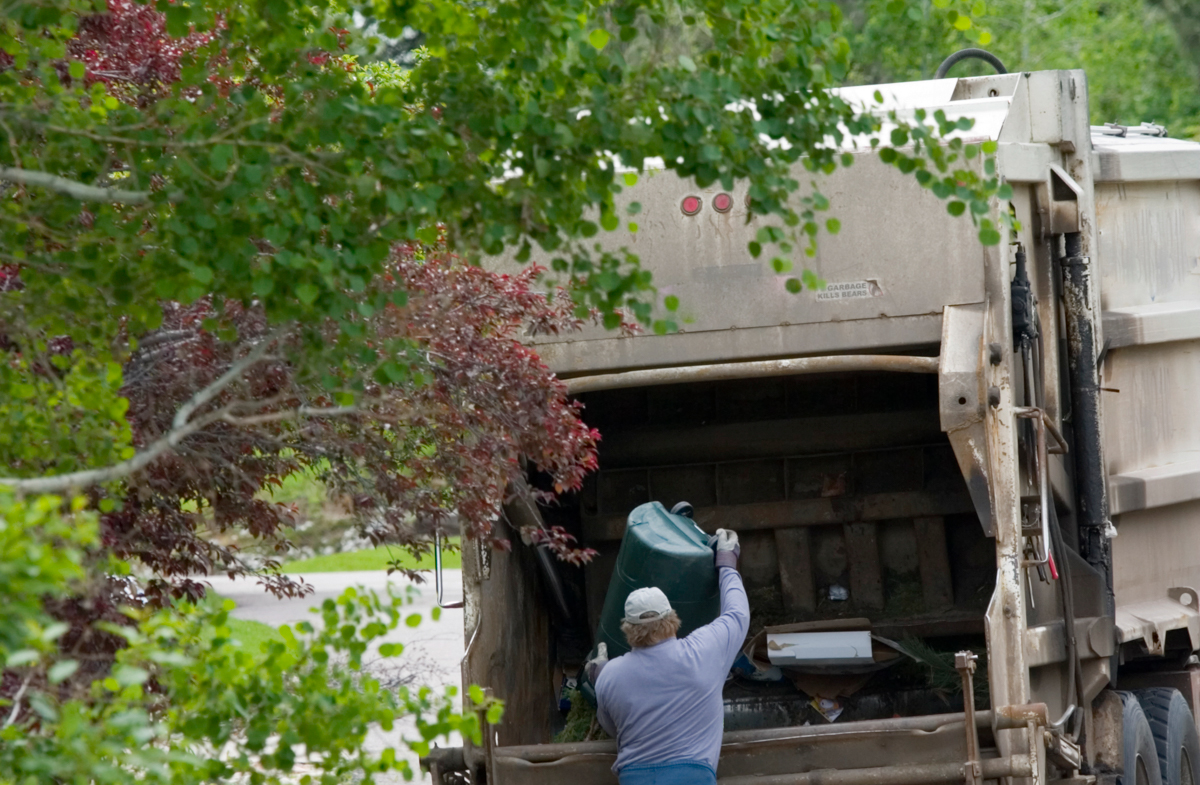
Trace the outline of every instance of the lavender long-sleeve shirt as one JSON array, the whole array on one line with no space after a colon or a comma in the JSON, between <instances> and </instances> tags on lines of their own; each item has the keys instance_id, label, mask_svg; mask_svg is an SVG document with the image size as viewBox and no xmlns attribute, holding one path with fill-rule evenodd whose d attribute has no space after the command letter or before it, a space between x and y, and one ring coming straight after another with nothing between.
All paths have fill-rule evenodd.
<instances>
[{"instance_id":1,"label":"lavender long-sleeve shirt","mask_svg":"<svg viewBox=\"0 0 1200 785\"><path fill-rule=\"evenodd\" d=\"M716 771L723 730L722 692L728 673L744 641L749 623L749 606L740 575L734 568L720 567L721 616L681 639L673 638L653 646L635 649L607 663L595 682L600 725L618 741L619 753L613 770L618 772L631 764L663 763L688 760L705 762Z\"/></svg>"}]
</instances>

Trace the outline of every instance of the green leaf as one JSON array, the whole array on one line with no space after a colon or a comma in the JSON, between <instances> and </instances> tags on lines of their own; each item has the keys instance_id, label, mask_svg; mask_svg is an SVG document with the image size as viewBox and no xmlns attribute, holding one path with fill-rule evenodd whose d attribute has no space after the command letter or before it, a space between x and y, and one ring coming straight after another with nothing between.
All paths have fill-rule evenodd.
<instances>
[{"instance_id":1,"label":"green leaf","mask_svg":"<svg viewBox=\"0 0 1200 785\"><path fill-rule=\"evenodd\" d=\"M628 172L623 175L623 180L626 186L632 187L636 185L638 181L638 174L633 172Z\"/></svg>"},{"instance_id":2,"label":"green leaf","mask_svg":"<svg viewBox=\"0 0 1200 785\"><path fill-rule=\"evenodd\" d=\"M3 664L9 668L17 667L34 663L38 661L39 655L37 651L30 649L23 649L8 655Z\"/></svg>"},{"instance_id":3,"label":"green leaf","mask_svg":"<svg viewBox=\"0 0 1200 785\"><path fill-rule=\"evenodd\" d=\"M79 669L79 663L74 660L63 660L54 664L47 672L47 677L51 684L58 684L70 677Z\"/></svg>"},{"instance_id":4,"label":"green leaf","mask_svg":"<svg viewBox=\"0 0 1200 785\"><path fill-rule=\"evenodd\" d=\"M211 167L218 172L224 172L227 168L234 151L232 146L227 144L219 144L214 146L209 156Z\"/></svg>"},{"instance_id":5,"label":"green leaf","mask_svg":"<svg viewBox=\"0 0 1200 785\"><path fill-rule=\"evenodd\" d=\"M620 220L613 212L604 212L601 217L601 226L607 231L614 231L620 226Z\"/></svg>"},{"instance_id":6,"label":"green leaf","mask_svg":"<svg viewBox=\"0 0 1200 785\"><path fill-rule=\"evenodd\" d=\"M600 50L604 48L610 39L610 35L606 30L600 29L596 29L591 32L588 37L588 41L595 49Z\"/></svg>"},{"instance_id":7,"label":"green leaf","mask_svg":"<svg viewBox=\"0 0 1200 785\"><path fill-rule=\"evenodd\" d=\"M86 75L86 65L80 61L74 60L69 63L68 70L70 77L74 80L82 80Z\"/></svg>"},{"instance_id":8,"label":"green leaf","mask_svg":"<svg viewBox=\"0 0 1200 785\"><path fill-rule=\"evenodd\" d=\"M295 293L298 299L305 305L310 305L315 301L319 294L319 289L314 285L310 283L303 283L296 287Z\"/></svg>"},{"instance_id":9,"label":"green leaf","mask_svg":"<svg viewBox=\"0 0 1200 785\"><path fill-rule=\"evenodd\" d=\"M830 234L835 235L840 232L841 224L839 220L835 218L831 218L826 221L826 229Z\"/></svg>"},{"instance_id":10,"label":"green leaf","mask_svg":"<svg viewBox=\"0 0 1200 785\"><path fill-rule=\"evenodd\" d=\"M119 663L113 670L113 677L119 685L123 687L144 684L149 678L149 672L142 668Z\"/></svg>"},{"instance_id":11,"label":"green leaf","mask_svg":"<svg viewBox=\"0 0 1200 785\"><path fill-rule=\"evenodd\" d=\"M667 295L664 299L664 305L667 310L674 313L679 307L679 300L677 296L673 295Z\"/></svg>"},{"instance_id":12,"label":"green leaf","mask_svg":"<svg viewBox=\"0 0 1200 785\"><path fill-rule=\"evenodd\" d=\"M683 69L689 72L694 72L698 69L692 58L686 55L679 55L678 62Z\"/></svg>"},{"instance_id":13,"label":"green leaf","mask_svg":"<svg viewBox=\"0 0 1200 785\"><path fill-rule=\"evenodd\" d=\"M411 628L415 628L419 626L422 620L421 615L414 613L406 617L404 621L405 625Z\"/></svg>"},{"instance_id":14,"label":"green leaf","mask_svg":"<svg viewBox=\"0 0 1200 785\"><path fill-rule=\"evenodd\" d=\"M991 227L980 228L979 235L979 239L982 244L986 246L991 246L998 245L1002 239L999 231Z\"/></svg>"},{"instance_id":15,"label":"green leaf","mask_svg":"<svg viewBox=\"0 0 1200 785\"><path fill-rule=\"evenodd\" d=\"M793 294L799 293L802 289L801 281L795 278L788 278L785 283L785 287L787 291Z\"/></svg>"},{"instance_id":16,"label":"green leaf","mask_svg":"<svg viewBox=\"0 0 1200 785\"><path fill-rule=\"evenodd\" d=\"M952 201L947 204L947 212L953 216L960 216L966 211L966 204L960 201Z\"/></svg>"}]
</instances>

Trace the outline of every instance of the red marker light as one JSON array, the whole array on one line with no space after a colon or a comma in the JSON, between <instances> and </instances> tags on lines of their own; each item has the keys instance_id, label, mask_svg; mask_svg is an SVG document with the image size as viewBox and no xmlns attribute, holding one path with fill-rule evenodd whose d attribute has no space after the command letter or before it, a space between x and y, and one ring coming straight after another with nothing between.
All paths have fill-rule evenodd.
<instances>
[{"instance_id":1,"label":"red marker light","mask_svg":"<svg viewBox=\"0 0 1200 785\"><path fill-rule=\"evenodd\" d=\"M701 209L702 205L702 201L699 197L693 196L688 196L683 199L681 206L682 211L684 214L689 216L697 214Z\"/></svg>"},{"instance_id":2,"label":"red marker light","mask_svg":"<svg viewBox=\"0 0 1200 785\"><path fill-rule=\"evenodd\" d=\"M733 203L732 197L726 193L718 193L713 200L713 207L717 212L724 213L728 212L731 208Z\"/></svg>"}]
</instances>

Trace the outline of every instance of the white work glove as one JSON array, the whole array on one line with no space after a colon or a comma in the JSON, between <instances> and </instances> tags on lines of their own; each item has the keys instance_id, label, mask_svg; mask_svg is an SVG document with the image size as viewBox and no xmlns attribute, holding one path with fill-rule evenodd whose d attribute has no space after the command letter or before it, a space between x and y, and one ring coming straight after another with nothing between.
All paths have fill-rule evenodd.
<instances>
[{"instance_id":1,"label":"white work glove","mask_svg":"<svg viewBox=\"0 0 1200 785\"><path fill-rule=\"evenodd\" d=\"M709 542L710 546L715 548L715 562L718 567L730 567L736 570L738 559L740 555L740 546L737 533L731 530L723 529L718 529Z\"/></svg>"},{"instance_id":2,"label":"white work glove","mask_svg":"<svg viewBox=\"0 0 1200 785\"><path fill-rule=\"evenodd\" d=\"M607 644L603 642L599 644L596 657L586 662L584 666L589 682L594 686L601 671L608 661L607 648Z\"/></svg>"}]
</instances>

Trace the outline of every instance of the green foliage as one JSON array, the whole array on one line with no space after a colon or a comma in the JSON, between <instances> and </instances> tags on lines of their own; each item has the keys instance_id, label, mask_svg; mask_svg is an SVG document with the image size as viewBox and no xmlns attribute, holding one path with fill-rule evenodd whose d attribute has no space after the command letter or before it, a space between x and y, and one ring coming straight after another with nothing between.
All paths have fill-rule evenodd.
<instances>
[{"instance_id":1,"label":"green foliage","mask_svg":"<svg viewBox=\"0 0 1200 785\"><path fill-rule=\"evenodd\" d=\"M351 571L376 571L387 570L391 567L416 570L430 570L434 568L434 558L432 554L427 554L418 559L405 549L383 546L373 549L329 554L283 563L281 572L292 574ZM461 569L461 553L457 550L443 551L443 567L447 569ZM450 544L457 548L459 538L451 538Z\"/></svg>"},{"instance_id":2,"label":"green foliage","mask_svg":"<svg viewBox=\"0 0 1200 785\"><path fill-rule=\"evenodd\" d=\"M790 292L809 285L792 258L802 249L811 257L819 234L841 229L816 185L803 195L794 171L800 162L815 177L849 163L846 144L879 133L881 121L829 92L852 76L851 46L841 32L842 11L830 0L647 0L618 4L570 0L541 4L496 0L469 7L450 0L413 4L209 0L185 5L158 1L169 35L185 36L169 54L162 35L130 42L125 56L155 64L115 62L96 72L71 40L95 8L89 0L17 3L0 25L0 47L13 66L0 69L0 167L8 184L0 214L0 265L18 265L21 287L0 286L0 322L13 326L24 357L50 335L70 335L77 346L65 375L42 376L18 361L0 379L0 455L25 474L111 464L128 453L131 438L120 423L119 377L110 372L137 344L128 340L161 322L160 301L228 300L260 304L270 322L302 325L308 340L291 348L302 379L341 389L339 402L362 389L370 372L404 371L397 361L362 369L364 316L404 301L404 292L367 291L395 245L445 243L472 259L508 252L523 262L540 256L557 276L572 278L571 296L582 319L596 308L611 329L627 314L661 334L675 328L676 300L657 306L652 274L629 248L600 240L599 233L639 229L616 210L615 198L649 166L664 166L702 186L748 181L751 210L768 224L749 250L758 257L765 243ZM409 69L369 59L380 43L352 24L357 12L385 36L418 29L426 42ZM929 23L982 40L975 6L959 0L937 0ZM921 147L894 159L902 171L943 170L933 155L940 129L934 127ZM973 208L995 195L994 177L968 180ZM409 344L397 337L365 354L401 357ZM971 210L986 242L1000 241L982 211Z\"/></svg>"},{"instance_id":3,"label":"green foliage","mask_svg":"<svg viewBox=\"0 0 1200 785\"><path fill-rule=\"evenodd\" d=\"M80 667L51 645L66 626L52 623L41 609L44 596L59 596L82 575L82 549L94 540L94 523L79 502L65 512L60 499L46 496L24 502L0 492L0 652L8 671L23 680L17 706L0 711L0 781L92 783L197 783L249 776L252 783L290 782L298 762L310 764L318 781L339 782L393 771L410 778L411 765L392 748L372 755L361 748L370 725L390 730L399 717L414 717L418 736L404 741L412 751L425 755L432 741L457 733L480 742L480 716L455 711L456 689L437 695L426 688L385 690L363 665L370 651L384 658L401 655L404 647L380 641L400 624L419 625L421 616L405 611L412 597L347 591L336 600L326 599L319 610L320 620L263 631L228 616L234 603L214 598L198 606L183 605L143 617L137 627L109 628L128 641L109 674L96 680L86 694L63 693L53 687ZM499 722L503 706L473 689L473 705L488 722Z\"/></svg>"},{"instance_id":4,"label":"green foliage","mask_svg":"<svg viewBox=\"0 0 1200 785\"><path fill-rule=\"evenodd\" d=\"M69 354L50 355L32 362L24 355L0 364L0 389L8 393L0 396L0 463L8 467L6 474L13 476L39 476L52 467L57 473L109 465L133 456L132 438L125 414L129 402L119 394L123 381L121 366L77 350Z\"/></svg>"},{"instance_id":5,"label":"green foliage","mask_svg":"<svg viewBox=\"0 0 1200 785\"><path fill-rule=\"evenodd\" d=\"M640 170L652 158L702 186L748 179L754 212L801 230L807 244L816 233L813 202L789 203L798 186L789 168L803 157L813 172L835 168L843 135L870 132L874 124L826 90L846 80L851 60L838 6L824 0L738 0L734 2L651 0L615 5L568 0L539 5L499 0L468 8L450 0L399 5L210 0L202 4L161 4L171 35L193 31L177 83L117 89L114 82L62 77L56 63L90 2L58 0L21 6L1 27L0 43L16 65L0 72L0 102L8 107L0 165L39 170L109 193L84 203L68 189L27 184L0 221L1 261L23 264L25 318L47 329L97 340L111 337L121 315L134 328L156 325L160 298L191 301L208 294L261 303L273 321L335 319L354 337L355 296L380 269L393 242L431 242L443 231L454 249L475 257L515 248L524 260L540 249L558 272L577 278L576 301L608 313L624 307L649 323L652 279L632 253L602 249L593 239L597 209L605 231L618 228L612 197L622 189L617 164ZM426 47L408 75L389 65L357 63L377 43L350 32L352 11L363 11L389 36L409 27L423 32ZM636 51L636 43L673 24L697 30L702 51L665 59ZM949 23L972 28L968 5L938 0Z\"/></svg>"},{"instance_id":6,"label":"green foliage","mask_svg":"<svg viewBox=\"0 0 1200 785\"><path fill-rule=\"evenodd\" d=\"M881 160L905 173L913 173L919 183L940 199L947 200L947 210L951 215L960 216L967 213L979 229L978 236L982 245L998 245L1002 239L999 226L986 216L992 212L991 199L1007 200L1012 197L1012 189L1007 183L1001 183L996 171L994 155L998 146L994 140L978 144L966 144L955 132L969 130L972 122L965 118L949 120L942 109L935 110L932 124L926 124L928 116L924 109L915 111L915 122L911 127L898 126L890 132L894 147L880 149L879 156ZM999 210L999 225L1013 229L1020 228L1008 210ZM912 141L912 154L900 148Z\"/></svg>"},{"instance_id":7,"label":"green foliage","mask_svg":"<svg viewBox=\"0 0 1200 785\"><path fill-rule=\"evenodd\" d=\"M238 640L246 648L252 651L258 650L263 645L275 641L282 641L283 639L278 630L262 622L231 617L227 620L232 637Z\"/></svg>"},{"instance_id":8,"label":"green foliage","mask_svg":"<svg viewBox=\"0 0 1200 785\"><path fill-rule=\"evenodd\" d=\"M930 645L924 638L908 637L892 644L897 650L925 668L928 687L938 692L948 695L961 695L963 691L962 677L955 667L955 651L940 650ZM989 683L986 677L987 671L986 651L975 651L979 658L973 684L977 706L986 707L989 701Z\"/></svg>"},{"instance_id":9,"label":"green foliage","mask_svg":"<svg viewBox=\"0 0 1200 785\"><path fill-rule=\"evenodd\" d=\"M1200 95L1195 42L1200 39L1200 6L1190 0L1129 0L1115 3L1104 0L1076 0L1067 4L1051 0L991 0L979 20L994 36L988 46L1011 70L1084 69L1088 78L1092 123L1117 122L1136 125L1144 120L1165 124L1173 135L1194 135L1200 123ZM930 0L839 0L848 17L847 34L855 57L849 80L858 85L932 78L939 63L952 52L978 43L943 23ZM975 60L956 65L950 75L962 76L992 73L991 67Z\"/></svg>"},{"instance_id":10,"label":"green foliage","mask_svg":"<svg viewBox=\"0 0 1200 785\"><path fill-rule=\"evenodd\" d=\"M597 709L584 696L579 690L570 690L565 694L570 703L570 709L566 718L564 728L552 739L556 743L567 743L596 740L602 740L610 738L599 724L596 715Z\"/></svg>"},{"instance_id":11,"label":"green foliage","mask_svg":"<svg viewBox=\"0 0 1200 785\"><path fill-rule=\"evenodd\" d=\"M84 501L78 498L67 507L68 514L63 514L65 502L58 497L46 496L22 499L0 489L0 600L0 667L37 661L43 652L51 650L57 638L66 631L65 625L56 624L45 615L42 602L46 596L57 596L84 578L84 550L96 541L95 515L83 511Z\"/></svg>"}]
</instances>

